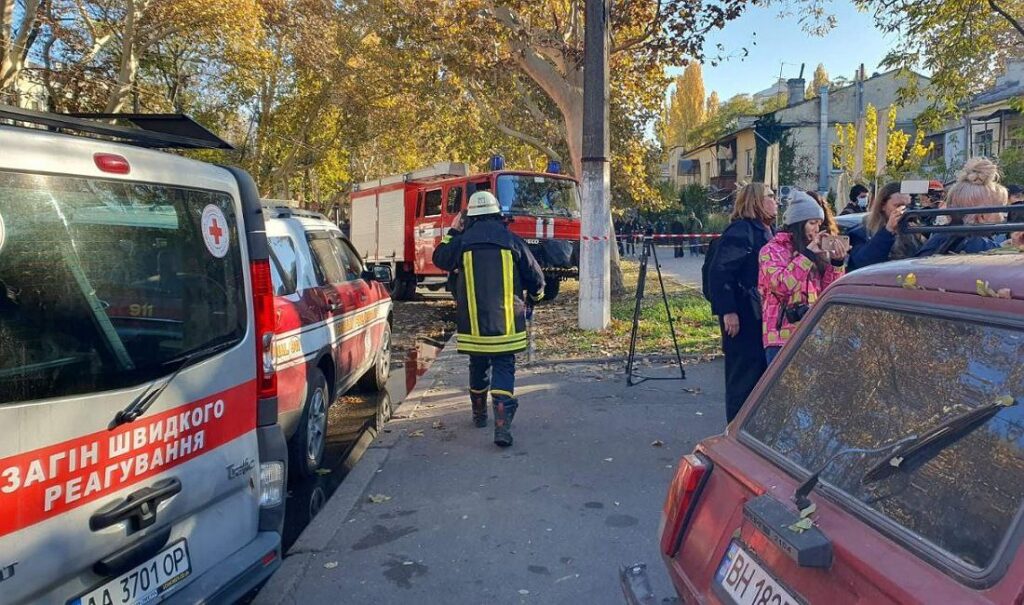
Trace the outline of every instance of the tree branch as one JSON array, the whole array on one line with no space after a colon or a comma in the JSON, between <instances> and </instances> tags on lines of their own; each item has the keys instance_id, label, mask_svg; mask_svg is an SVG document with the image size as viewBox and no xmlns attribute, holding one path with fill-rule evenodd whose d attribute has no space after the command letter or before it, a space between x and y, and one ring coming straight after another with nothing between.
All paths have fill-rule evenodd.
<instances>
[{"instance_id":1,"label":"tree branch","mask_svg":"<svg viewBox=\"0 0 1024 605\"><path fill-rule=\"evenodd\" d=\"M993 0L988 0L989 6L1013 26L1020 35L1024 38L1024 28L1020 23L1020 22L1007 12Z\"/></svg>"}]
</instances>

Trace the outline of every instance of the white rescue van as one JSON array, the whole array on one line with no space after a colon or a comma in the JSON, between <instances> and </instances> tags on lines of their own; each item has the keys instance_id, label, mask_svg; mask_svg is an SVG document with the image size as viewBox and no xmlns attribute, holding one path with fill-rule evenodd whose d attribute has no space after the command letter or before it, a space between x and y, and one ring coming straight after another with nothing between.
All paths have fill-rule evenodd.
<instances>
[{"instance_id":1,"label":"white rescue van","mask_svg":"<svg viewBox=\"0 0 1024 605\"><path fill-rule=\"evenodd\" d=\"M279 564L287 452L277 418L273 347L273 296L263 218L255 185L246 173L144 148L216 146L193 121L182 136L161 122L162 133L0 106L0 183L0 604L80 604L231 603L267 578ZM32 125L80 133L76 136L43 130Z\"/></svg>"}]
</instances>

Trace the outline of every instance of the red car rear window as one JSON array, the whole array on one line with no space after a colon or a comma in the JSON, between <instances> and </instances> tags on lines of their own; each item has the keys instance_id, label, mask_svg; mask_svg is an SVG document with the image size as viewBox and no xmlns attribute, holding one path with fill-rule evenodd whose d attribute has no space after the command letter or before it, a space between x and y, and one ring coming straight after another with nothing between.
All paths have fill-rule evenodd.
<instances>
[{"instance_id":1,"label":"red car rear window","mask_svg":"<svg viewBox=\"0 0 1024 605\"><path fill-rule=\"evenodd\" d=\"M742 427L744 432L804 469L817 469L836 453L848 448L877 448L926 431L954 415L1010 397L1016 401L961 438L882 480L864 483L864 474L886 454L839 456L822 474L822 480L885 516L973 569L985 569L993 564L1012 528L1024 495L1024 340L1022 329L836 303L824 313Z\"/></svg>"}]
</instances>

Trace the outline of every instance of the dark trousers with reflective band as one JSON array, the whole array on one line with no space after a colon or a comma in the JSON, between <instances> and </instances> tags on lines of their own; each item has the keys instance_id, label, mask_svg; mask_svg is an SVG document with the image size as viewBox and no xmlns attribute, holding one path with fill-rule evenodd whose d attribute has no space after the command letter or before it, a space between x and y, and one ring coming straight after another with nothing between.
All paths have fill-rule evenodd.
<instances>
[{"instance_id":1,"label":"dark trousers with reflective band","mask_svg":"<svg viewBox=\"0 0 1024 605\"><path fill-rule=\"evenodd\" d=\"M470 355L470 390L475 393L485 393L489 390L493 396L502 396L513 397L515 377L515 354L498 354L496 355Z\"/></svg>"}]
</instances>

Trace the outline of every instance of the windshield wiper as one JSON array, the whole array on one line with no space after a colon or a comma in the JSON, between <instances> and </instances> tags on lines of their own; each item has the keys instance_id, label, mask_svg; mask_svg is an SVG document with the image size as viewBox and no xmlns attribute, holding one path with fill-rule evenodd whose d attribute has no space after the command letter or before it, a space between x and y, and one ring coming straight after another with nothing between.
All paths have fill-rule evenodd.
<instances>
[{"instance_id":1,"label":"windshield wiper","mask_svg":"<svg viewBox=\"0 0 1024 605\"><path fill-rule=\"evenodd\" d=\"M142 416L153 404L183 369L190 365L195 359L208 356L234 346L235 341L215 344L171 359L163 363L163 365L178 364L173 371L158 387L154 387L152 383L138 396L122 410L118 411L108 427L110 431L118 426L132 422Z\"/></svg>"},{"instance_id":2,"label":"windshield wiper","mask_svg":"<svg viewBox=\"0 0 1024 605\"><path fill-rule=\"evenodd\" d=\"M822 464L802 483L795 490L793 498L795 504L801 511L808 507L811 503L808 497L818 483L821 475L835 460L841 457L854 454L872 455L893 449L908 443L916 437L909 437L875 448L859 448L851 447L843 449L831 456Z\"/></svg>"},{"instance_id":3,"label":"windshield wiper","mask_svg":"<svg viewBox=\"0 0 1024 605\"><path fill-rule=\"evenodd\" d=\"M913 436L903 445L886 458L870 468L862 478L862 484L866 485L887 478L904 468L903 464L910 459L923 457L922 462L936 455L942 450L956 442L984 424L1002 409L1016 404L1016 400L1011 396L1003 396L990 404L973 409L948 419L922 434Z\"/></svg>"}]
</instances>

